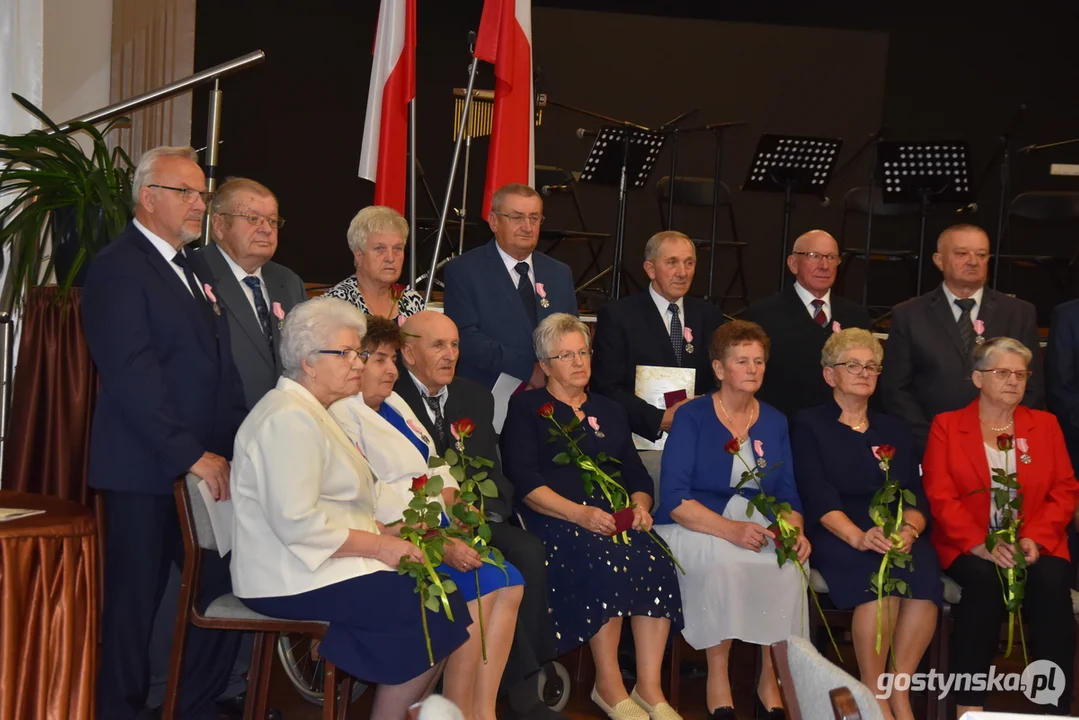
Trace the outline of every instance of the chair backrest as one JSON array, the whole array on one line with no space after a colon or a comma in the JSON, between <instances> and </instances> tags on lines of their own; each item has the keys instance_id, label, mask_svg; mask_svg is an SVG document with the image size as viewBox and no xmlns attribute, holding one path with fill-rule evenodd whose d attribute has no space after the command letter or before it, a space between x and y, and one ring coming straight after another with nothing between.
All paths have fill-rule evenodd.
<instances>
[{"instance_id":1,"label":"chair backrest","mask_svg":"<svg viewBox=\"0 0 1079 720\"><path fill-rule=\"evenodd\" d=\"M674 183L674 201L676 206L695 207L711 207L713 202L713 193L714 181L710 178L677 176ZM657 183L656 191L662 210L666 205L670 197L671 180L669 176L663 176ZM729 204L732 196L726 183L720 182L719 205Z\"/></svg>"},{"instance_id":2,"label":"chair backrest","mask_svg":"<svg viewBox=\"0 0 1079 720\"><path fill-rule=\"evenodd\" d=\"M1079 192L1051 191L1033 191L1019 194L1011 202L1009 213L1011 217L1032 221L1047 222L1058 222L1079 220Z\"/></svg>"},{"instance_id":3,"label":"chair backrest","mask_svg":"<svg viewBox=\"0 0 1079 720\"><path fill-rule=\"evenodd\" d=\"M575 183L574 176L568 171L562 168L554 166L535 165L535 188L538 190L545 185L557 186L560 185L571 185Z\"/></svg>"},{"instance_id":4,"label":"chair backrest","mask_svg":"<svg viewBox=\"0 0 1079 720\"><path fill-rule=\"evenodd\" d=\"M873 187L873 216L890 216L917 215L920 211L919 203L886 203L883 198L881 187ZM858 186L850 189L844 196L844 211L849 212L855 212L865 215L869 215L869 203L870 195L868 186Z\"/></svg>"},{"instance_id":5,"label":"chair backrest","mask_svg":"<svg viewBox=\"0 0 1079 720\"><path fill-rule=\"evenodd\" d=\"M868 687L821 655L810 642L800 637L792 636L788 640L773 644L771 651L782 694L791 720L811 719L835 717L830 692L838 688L847 688L854 698L861 717L867 720L877 720L883 717L873 692Z\"/></svg>"},{"instance_id":6,"label":"chair backrest","mask_svg":"<svg viewBox=\"0 0 1079 720\"><path fill-rule=\"evenodd\" d=\"M653 482L654 487L653 502L653 510L658 508L660 479L662 458L662 451L647 450L639 451L639 455L645 468L648 472Z\"/></svg>"},{"instance_id":7,"label":"chair backrest","mask_svg":"<svg viewBox=\"0 0 1079 720\"><path fill-rule=\"evenodd\" d=\"M198 486L202 479L189 472L184 479L183 488L187 505L190 510L191 526L194 532L194 540L203 550L217 551L218 547L207 507Z\"/></svg>"},{"instance_id":8,"label":"chair backrest","mask_svg":"<svg viewBox=\"0 0 1079 720\"><path fill-rule=\"evenodd\" d=\"M835 720L861 720L862 716L855 699L849 688L843 687L830 690L829 695Z\"/></svg>"}]
</instances>

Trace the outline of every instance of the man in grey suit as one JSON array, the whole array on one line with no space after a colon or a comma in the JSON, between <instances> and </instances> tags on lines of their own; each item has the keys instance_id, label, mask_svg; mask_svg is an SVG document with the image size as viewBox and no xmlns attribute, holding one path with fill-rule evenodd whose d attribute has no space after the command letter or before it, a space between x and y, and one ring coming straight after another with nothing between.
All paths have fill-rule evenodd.
<instances>
[{"instance_id":1,"label":"man in grey suit","mask_svg":"<svg viewBox=\"0 0 1079 720\"><path fill-rule=\"evenodd\" d=\"M1041 409L1043 401L1043 384L1038 373L1039 341L1035 309L1032 304L986 287L990 242L984 230L974 225L962 224L947 228L939 237L934 262L943 275L943 284L930 292L897 305L893 310L880 386L881 399L886 411L906 421L916 437L918 453L924 451L930 425L936 414L965 407L979 394L971 381L973 347L993 337L1006 336L1019 340L1033 352L1036 359L1030 365L1035 372L1028 384L1022 404Z\"/></svg>"}]
</instances>

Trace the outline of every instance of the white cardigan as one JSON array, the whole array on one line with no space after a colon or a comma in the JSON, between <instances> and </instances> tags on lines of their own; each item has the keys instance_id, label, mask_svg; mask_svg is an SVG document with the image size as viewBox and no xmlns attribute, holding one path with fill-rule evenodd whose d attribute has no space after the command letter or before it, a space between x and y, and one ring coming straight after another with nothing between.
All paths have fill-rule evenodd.
<instances>
[{"instance_id":1,"label":"white cardigan","mask_svg":"<svg viewBox=\"0 0 1079 720\"><path fill-rule=\"evenodd\" d=\"M449 474L447 465L433 470L428 467L428 460L424 458L414 444L395 427L364 403L362 393L333 403L329 409L330 414L336 419L348 436L363 451L378 481L392 489L402 504L395 509L388 501L380 505L377 517L380 522L387 523L400 519L401 512L412 498L411 485L413 479L422 475L437 476L443 480L444 488L459 488L459 484ZM383 401L399 413L418 437L428 445L430 457L437 455L433 439L405 400L394 392Z\"/></svg>"},{"instance_id":2,"label":"white cardigan","mask_svg":"<svg viewBox=\"0 0 1079 720\"><path fill-rule=\"evenodd\" d=\"M230 481L235 520L231 570L234 593L239 597L250 598L295 595L369 573L392 569L381 561L358 557L330 558L346 540L350 528L378 533L375 520L380 491L362 454L310 392L292 380L282 377L274 388L258 402L242 424L236 436Z\"/></svg>"}]
</instances>

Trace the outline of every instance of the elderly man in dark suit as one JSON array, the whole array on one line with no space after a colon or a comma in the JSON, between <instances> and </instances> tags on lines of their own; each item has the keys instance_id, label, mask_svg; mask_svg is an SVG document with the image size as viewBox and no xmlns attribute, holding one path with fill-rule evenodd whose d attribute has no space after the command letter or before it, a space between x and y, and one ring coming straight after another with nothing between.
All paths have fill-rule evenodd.
<instances>
[{"instance_id":1,"label":"elderly man in dark suit","mask_svg":"<svg viewBox=\"0 0 1079 720\"><path fill-rule=\"evenodd\" d=\"M643 267L650 280L648 290L606 304L598 313L594 342L592 389L616 401L626 409L632 432L653 442L670 429L675 412L688 398L665 409L654 406L635 395L636 366L695 368L695 395L706 393L714 388L714 376L711 370L708 349L711 335L723 322L722 312L711 302L688 296L696 269L696 248L688 236L676 231L661 231L649 239L645 247Z\"/></svg>"},{"instance_id":2,"label":"elderly man in dark suit","mask_svg":"<svg viewBox=\"0 0 1079 720\"><path fill-rule=\"evenodd\" d=\"M931 421L939 413L965 407L979 394L972 381L972 350L992 337L1007 336L1021 341L1035 356L1030 366L1035 372L1028 382L1022 405L1041 409L1043 401L1043 385L1038 372L1039 339L1034 305L985 287L988 271L990 241L984 230L974 225L960 224L945 229L939 237L933 261L943 275L942 285L926 294L898 304L892 311L892 323L886 347L887 357L881 379L881 398L885 411L905 420L916 436L918 453L924 450Z\"/></svg>"},{"instance_id":3,"label":"elderly man in dark suit","mask_svg":"<svg viewBox=\"0 0 1079 720\"><path fill-rule=\"evenodd\" d=\"M771 345L766 376L757 397L776 407L790 419L800 410L822 404L831 398L832 390L824 381L820 365L821 352L826 341L836 330L849 327L869 329L870 319L864 307L831 292L841 258L836 240L824 230L811 230L797 238L786 263L796 281L779 293L751 305L741 318L758 323L770 337Z\"/></svg>"},{"instance_id":4,"label":"elderly man in dark suit","mask_svg":"<svg viewBox=\"0 0 1079 720\"><path fill-rule=\"evenodd\" d=\"M488 222L494 234L493 240L449 262L445 268L445 314L455 322L460 332L460 374L491 389L503 373L534 388L546 383L533 349L532 332L541 320L554 313L578 314L571 270L568 266L535 250L542 221L542 198L528 185L510 184L494 192Z\"/></svg>"},{"instance_id":5,"label":"elderly man in dark suit","mask_svg":"<svg viewBox=\"0 0 1079 720\"><path fill-rule=\"evenodd\" d=\"M503 473L497 450L498 439L493 427L494 400L487 389L475 382L455 375L459 352L459 332L451 319L436 311L422 311L407 319L402 328L405 340L401 353L402 371L394 389L409 405L434 438L438 454L442 455L453 442L449 425L463 418L470 418L476 426L468 441L468 453L492 460L495 466L488 471L500 491L497 497L486 499L485 506L492 533L491 545L498 548L521 571L526 583L510 655L503 677L502 688L509 693L509 703L515 717L536 720L561 718L539 701L535 674L540 671L541 665L555 657L554 637L548 611L545 547L537 538L508 522L513 513L513 487Z\"/></svg>"},{"instance_id":6,"label":"elderly man in dark suit","mask_svg":"<svg viewBox=\"0 0 1079 720\"><path fill-rule=\"evenodd\" d=\"M216 301L209 270L201 259L183 249L198 237L209 194L193 149L161 147L144 153L134 175L135 220L91 264L83 294L82 319L91 354L101 377L93 422L87 482L104 496L105 522L104 602L97 717L103 720L142 717L146 712L149 643L154 614L165 587L169 566L181 563L183 552L173 491L174 480L188 471L206 480L216 500L229 497L229 464L235 432L245 413L239 377L230 356L228 312ZM189 628L180 703L182 718L218 718L212 701L222 690L236 654L239 635ZM228 563L211 553L203 559L202 593L209 600L230 588Z\"/></svg>"}]
</instances>

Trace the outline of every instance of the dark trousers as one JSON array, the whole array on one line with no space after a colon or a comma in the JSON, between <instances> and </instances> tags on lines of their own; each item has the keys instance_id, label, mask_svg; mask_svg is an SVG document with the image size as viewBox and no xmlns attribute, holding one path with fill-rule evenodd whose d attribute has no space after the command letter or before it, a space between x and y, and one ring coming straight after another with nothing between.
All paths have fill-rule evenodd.
<instances>
[{"instance_id":1,"label":"dark trousers","mask_svg":"<svg viewBox=\"0 0 1079 720\"><path fill-rule=\"evenodd\" d=\"M149 681L149 648L154 619L167 583L170 565L182 566L184 556L174 497L117 491L105 491L105 557L104 578L105 596L97 696L98 720L125 720L147 715L145 707ZM240 633L208 631L191 626L188 631L183 666L179 712L180 718L217 718L214 701L227 682L240 640ZM213 599L231 589L228 562L213 553L204 553L201 580L201 610Z\"/></svg>"},{"instance_id":2,"label":"dark trousers","mask_svg":"<svg viewBox=\"0 0 1079 720\"><path fill-rule=\"evenodd\" d=\"M525 581L522 602L519 609L516 629L502 683L502 692L508 691L512 686L536 673L544 663L555 658L554 632L548 609L546 570L546 551L542 541L524 530L504 522L490 523L491 531L491 545L499 549L508 561L518 568Z\"/></svg>"},{"instance_id":3,"label":"dark trousers","mask_svg":"<svg viewBox=\"0 0 1079 720\"><path fill-rule=\"evenodd\" d=\"M1044 708L1052 714L1069 715L1073 688L1073 670L1075 646L1075 620L1072 610L1070 591L1072 583L1071 564L1065 560L1050 556L1042 556L1028 570L1022 616L1028 629L1027 638L1031 661L1042 659L1056 663L1062 669L1065 688L1055 708ZM961 555L945 570L962 588L962 598L955 611L951 666L951 673L987 673L998 652L1000 629L1007 616L1002 593L1002 585L993 563L971 555ZM984 706L987 691L957 690L953 693L959 705Z\"/></svg>"}]
</instances>

